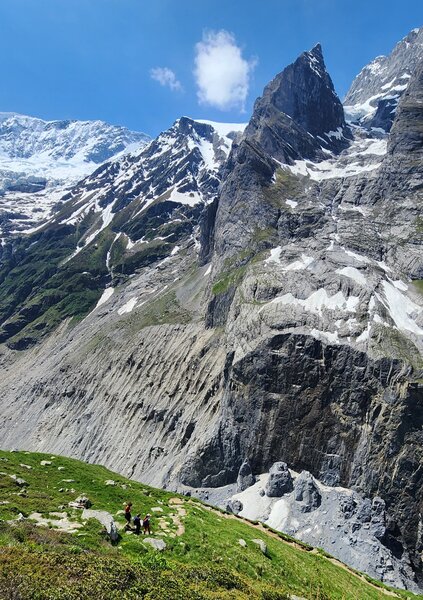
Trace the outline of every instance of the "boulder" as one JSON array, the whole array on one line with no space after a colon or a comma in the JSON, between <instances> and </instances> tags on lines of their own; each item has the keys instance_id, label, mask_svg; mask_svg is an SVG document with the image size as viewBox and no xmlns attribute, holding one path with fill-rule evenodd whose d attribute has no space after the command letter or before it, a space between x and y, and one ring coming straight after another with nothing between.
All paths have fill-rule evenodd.
<instances>
[{"instance_id":1,"label":"boulder","mask_svg":"<svg viewBox=\"0 0 423 600\"><path fill-rule=\"evenodd\" d=\"M339 504L339 510L345 519L349 519L355 514L357 507L357 502L353 495L348 495L350 496L341 497Z\"/></svg>"},{"instance_id":2,"label":"boulder","mask_svg":"<svg viewBox=\"0 0 423 600\"><path fill-rule=\"evenodd\" d=\"M143 543L146 543L150 545L155 550L160 552L166 549L166 544L163 539L159 539L148 537L144 539L143 538Z\"/></svg>"},{"instance_id":3,"label":"boulder","mask_svg":"<svg viewBox=\"0 0 423 600\"><path fill-rule=\"evenodd\" d=\"M15 481L17 485L21 486L25 486L29 484L24 480L24 479L17 476L17 475L14 474L10 476L11 479Z\"/></svg>"},{"instance_id":4,"label":"boulder","mask_svg":"<svg viewBox=\"0 0 423 600\"><path fill-rule=\"evenodd\" d=\"M250 464L246 459L242 464L239 470L237 478L237 492L241 492L251 486L255 483L255 478L252 471Z\"/></svg>"},{"instance_id":5,"label":"boulder","mask_svg":"<svg viewBox=\"0 0 423 600\"><path fill-rule=\"evenodd\" d=\"M112 542L116 542L119 537L118 529L112 515L106 511L97 510L93 510L84 508L82 515L82 519L95 519L101 523L104 527L109 537Z\"/></svg>"},{"instance_id":6,"label":"boulder","mask_svg":"<svg viewBox=\"0 0 423 600\"><path fill-rule=\"evenodd\" d=\"M42 460L40 463L41 466L47 466L52 464L52 462L47 460Z\"/></svg>"},{"instance_id":7,"label":"boulder","mask_svg":"<svg viewBox=\"0 0 423 600\"><path fill-rule=\"evenodd\" d=\"M240 546L245 548L246 546L247 548L247 544L245 540L243 539L239 539L238 542Z\"/></svg>"},{"instance_id":8,"label":"boulder","mask_svg":"<svg viewBox=\"0 0 423 600\"><path fill-rule=\"evenodd\" d=\"M227 511L236 515L240 513L243 509L243 505L241 501L237 499L231 499L227 502L226 507Z\"/></svg>"},{"instance_id":9,"label":"boulder","mask_svg":"<svg viewBox=\"0 0 423 600\"><path fill-rule=\"evenodd\" d=\"M372 511L372 504L369 498L365 498L358 508L356 517L357 519L360 523L368 523L371 521Z\"/></svg>"},{"instance_id":10,"label":"boulder","mask_svg":"<svg viewBox=\"0 0 423 600\"><path fill-rule=\"evenodd\" d=\"M87 497L83 496L80 496L70 503L69 501L69 506L75 508L85 509L89 509L92 505L92 502Z\"/></svg>"},{"instance_id":11,"label":"boulder","mask_svg":"<svg viewBox=\"0 0 423 600\"><path fill-rule=\"evenodd\" d=\"M267 546L265 542L263 540L259 539L253 539L252 542L258 546L263 554L267 554Z\"/></svg>"},{"instance_id":12,"label":"boulder","mask_svg":"<svg viewBox=\"0 0 423 600\"><path fill-rule=\"evenodd\" d=\"M294 496L296 501L300 503L300 511L304 513L316 510L321 505L321 495L314 478L309 471L302 471L301 473L294 483Z\"/></svg>"},{"instance_id":13,"label":"boulder","mask_svg":"<svg viewBox=\"0 0 423 600\"><path fill-rule=\"evenodd\" d=\"M290 493L293 489L293 485L292 478L286 463L282 462L275 462L270 469L268 481L266 485L266 495L269 497L280 497L287 493Z\"/></svg>"}]
</instances>

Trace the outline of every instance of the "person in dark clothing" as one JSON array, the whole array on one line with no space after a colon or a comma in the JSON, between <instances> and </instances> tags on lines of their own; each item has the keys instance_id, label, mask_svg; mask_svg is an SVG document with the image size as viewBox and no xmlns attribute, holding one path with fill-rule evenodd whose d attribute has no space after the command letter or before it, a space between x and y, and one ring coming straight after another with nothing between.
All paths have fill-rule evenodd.
<instances>
[{"instance_id":1,"label":"person in dark clothing","mask_svg":"<svg viewBox=\"0 0 423 600\"><path fill-rule=\"evenodd\" d=\"M131 528L131 511L132 503L130 502L128 502L125 507L125 520L127 521L126 528Z\"/></svg>"},{"instance_id":2,"label":"person in dark clothing","mask_svg":"<svg viewBox=\"0 0 423 600\"><path fill-rule=\"evenodd\" d=\"M140 514L137 514L134 518L133 522L135 526L135 534L138 535L140 534L141 527L141 523Z\"/></svg>"},{"instance_id":3,"label":"person in dark clothing","mask_svg":"<svg viewBox=\"0 0 423 600\"><path fill-rule=\"evenodd\" d=\"M144 534L151 534L151 530L150 525L151 516L152 515L148 514L144 517L143 522L143 528Z\"/></svg>"}]
</instances>

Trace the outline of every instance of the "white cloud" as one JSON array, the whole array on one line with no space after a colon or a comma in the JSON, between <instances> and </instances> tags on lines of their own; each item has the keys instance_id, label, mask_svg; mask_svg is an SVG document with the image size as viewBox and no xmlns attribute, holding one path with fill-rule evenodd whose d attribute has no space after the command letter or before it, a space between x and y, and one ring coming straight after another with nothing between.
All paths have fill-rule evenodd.
<instances>
[{"instance_id":1,"label":"white cloud","mask_svg":"<svg viewBox=\"0 0 423 600\"><path fill-rule=\"evenodd\" d=\"M159 83L163 86L167 86L173 91L182 91L182 86L176 77L175 73L170 69L166 67L158 67L151 69L150 74L151 78Z\"/></svg>"},{"instance_id":2,"label":"white cloud","mask_svg":"<svg viewBox=\"0 0 423 600\"><path fill-rule=\"evenodd\" d=\"M224 110L236 107L244 110L245 102L248 94L251 74L256 64L255 60L247 60L243 58L241 49L236 43L234 35L224 30L210 31L204 33L202 41L196 44L195 66L194 73L198 89L197 95L200 103L209 105Z\"/></svg>"}]
</instances>

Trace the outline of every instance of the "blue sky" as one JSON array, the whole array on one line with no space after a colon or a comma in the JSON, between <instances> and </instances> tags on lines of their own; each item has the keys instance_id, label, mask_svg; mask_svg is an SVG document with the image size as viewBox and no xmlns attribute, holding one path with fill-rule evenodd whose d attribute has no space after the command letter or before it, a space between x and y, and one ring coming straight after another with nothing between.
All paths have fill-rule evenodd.
<instances>
[{"instance_id":1,"label":"blue sky","mask_svg":"<svg viewBox=\"0 0 423 600\"><path fill-rule=\"evenodd\" d=\"M321 41L327 66L340 96L344 95L357 72L377 55L389 53L393 46L413 28L423 25L423 2L419 0L71 0L0 0L0 111L13 111L49 119L100 119L154 135L166 128L182 114L200 118L232 122L247 121L255 98L260 95L265 84L302 52Z\"/></svg>"}]
</instances>

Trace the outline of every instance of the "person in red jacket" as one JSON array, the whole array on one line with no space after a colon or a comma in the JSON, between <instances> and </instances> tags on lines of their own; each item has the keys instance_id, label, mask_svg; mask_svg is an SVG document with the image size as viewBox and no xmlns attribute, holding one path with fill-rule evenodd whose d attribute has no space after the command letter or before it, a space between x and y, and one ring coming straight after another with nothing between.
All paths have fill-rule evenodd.
<instances>
[{"instance_id":1,"label":"person in red jacket","mask_svg":"<svg viewBox=\"0 0 423 600\"><path fill-rule=\"evenodd\" d=\"M131 513L132 503L130 502L128 502L125 507L125 520L127 521L126 528L131 528Z\"/></svg>"}]
</instances>

